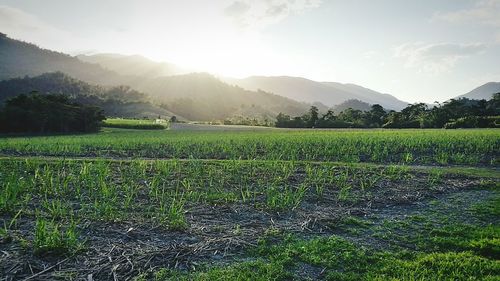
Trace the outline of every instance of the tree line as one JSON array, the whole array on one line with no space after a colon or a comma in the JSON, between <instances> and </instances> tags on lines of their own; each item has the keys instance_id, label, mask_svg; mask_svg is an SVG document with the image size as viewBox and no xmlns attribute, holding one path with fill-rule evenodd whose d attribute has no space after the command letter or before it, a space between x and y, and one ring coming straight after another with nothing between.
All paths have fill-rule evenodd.
<instances>
[{"instance_id":1,"label":"tree line","mask_svg":"<svg viewBox=\"0 0 500 281\"><path fill-rule=\"evenodd\" d=\"M388 110L384 109L381 105L375 104L371 106L370 110L364 111L356 109L348 108L336 114L332 109L321 115L317 107L311 106L310 110L301 116L293 117L280 112L276 118L276 127L291 128L449 128L475 128L500 127L500 93L496 93L491 100L474 100L466 98L454 99L435 106L430 108L427 104L421 103L411 104L400 111Z\"/></svg>"},{"instance_id":2,"label":"tree line","mask_svg":"<svg viewBox=\"0 0 500 281\"><path fill-rule=\"evenodd\" d=\"M71 101L67 95L57 94L42 95L37 93L33 93L29 95L22 94L6 101L4 105L0 110L0 132L7 133L58 133L81 132L94 132L98 131L101 125L101 121L105 119L103 112L100 108L94 106L84 105Z\"/></svg>"}]
</instances>

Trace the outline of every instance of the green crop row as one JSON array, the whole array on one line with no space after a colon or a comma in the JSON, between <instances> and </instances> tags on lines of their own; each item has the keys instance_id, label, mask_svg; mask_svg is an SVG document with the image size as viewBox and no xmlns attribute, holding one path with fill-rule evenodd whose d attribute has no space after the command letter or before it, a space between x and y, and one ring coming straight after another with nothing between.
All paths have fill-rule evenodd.
<instances>
[{"instance_id":1,"label":"green crop row","mask_svg":"<svg viewBox=\"0 0 500 281\"><path fill-rule=\"evenodd\" d=\"M187 206L200 203L207 204L241 203L248 204L258 209L277 210L291 210L299 207L306 198L315 201L328 197L331 202L353 202L370 199L372 189L412 180L414 184L417 180L412 172L407 168L398 166L380 167L364 167L342 166L326 163L318 164L276 161L245 161L241 160L219 161L182 160L152 161L137 160L127 161L25 160L0 160L0 211L4 213L15 213L22 209L34 215L38 212L47 218L54 219L81 217L109 220L133 219L141 221L150 220L168 227L177 229L187 227L183 215ZM442 173L430 172L418 179L429 188L440 184L443 177Z\"/></svg>"},{"instance_id":2,"label":"green crop row","mask_svg":"<svg viewBox=\"0 0 500 281\"><path fill-rule=\"evenodd\" d=\"M106 129L102 132L97 134L65 136L7 137L0 138L0 154L9 155L16 155L100 157L127 157L173 159L246 159L279 160L331 161L352 163L361 162L410 164L465 165L481 165L498 166L500 157L500 131L495 129L463 130L452 131L446 130L329 130L321 131L287 130L226 132L150 131L134 131L115 129Z\"/></svg>"},{"instance_id":3,"label":"green crop row","mask_svg":"<svg viewBox=\"0 0 500 281\"><path fill-rule=\"evenodd\" d=\"M106 119L102 124L103 127L114 128L130 129L151 130L162 130L168 128L168 123L155 123L154 121L150 120L123 119Z\"/></svg>"}]
</instances>

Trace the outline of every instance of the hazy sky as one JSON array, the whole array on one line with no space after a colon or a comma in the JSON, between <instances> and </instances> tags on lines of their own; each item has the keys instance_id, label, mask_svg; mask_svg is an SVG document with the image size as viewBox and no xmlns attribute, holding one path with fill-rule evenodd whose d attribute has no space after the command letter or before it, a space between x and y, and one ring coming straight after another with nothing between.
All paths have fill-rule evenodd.
<instances>
[{"instance_id":1,"label":"hazy sky","mask_svg":"<svg viewBox=\"0 0 500 281\"><path fill-rule=\"evenodd\" d=\"M332 81L357 84L379 91L389 93L409 102L444 100L466 92L488 81L500 81L500 0L471 1L467 0L223 0L140 0L88 0L84 1L56 0L0 0L0 31L14 38L36 43L40 46L72 54L106 52L129 54L140 54L158 61L166 61L220 75L239 77L255 75L279 75L300 76L319 81Z\"/></svg>"}]
</instances>

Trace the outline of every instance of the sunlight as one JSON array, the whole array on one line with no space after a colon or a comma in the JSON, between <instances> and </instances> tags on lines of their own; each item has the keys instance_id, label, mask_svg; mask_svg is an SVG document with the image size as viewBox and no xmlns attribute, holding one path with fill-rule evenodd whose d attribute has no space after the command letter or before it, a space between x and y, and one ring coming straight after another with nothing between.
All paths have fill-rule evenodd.
<instances>
[{"instance_id":1,"label":"sunlight","mask_svg":"<svg viewBox=\"0 0 500 281\"><path fill-rule=\"evenodd\" d=\"M173 45L166 39L159 40L155 47L151 46L146 46L142 52L146 56L158 62L167 61L193 70L213 73L219 75L234 77L243 77L252 75L256 73L279 73L283 66L278 62L279 56L276 56L272 50L261 41L258 34L254 33L219 32L219 33L212 32L210 33L197 33L182 37L182 41L178 41Z\"/></svg>"}]
</instances>

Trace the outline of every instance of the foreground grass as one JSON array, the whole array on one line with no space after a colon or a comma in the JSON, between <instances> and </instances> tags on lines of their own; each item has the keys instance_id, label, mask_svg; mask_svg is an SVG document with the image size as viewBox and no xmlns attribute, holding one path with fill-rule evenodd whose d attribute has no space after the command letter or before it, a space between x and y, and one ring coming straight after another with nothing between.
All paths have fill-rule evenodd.
<instances>
[{"instance_id":1,"label":"foreground grass","mask_svg":"<svg viewBox=\"0 0 500 281\"><path fill-rule=\"evenodd\" d=\"M295 279L368 280L495 280L499 273L499 255L500 231L497 220L499 212L497 179L493 176L485 177L485 168L468 170L466 177L454 168L413 168L399 165L347 164L315 162L236 160L83 160L28 158L0 159L0 210L4 226L0 232L0 249L19 258L6 261L4 271L28 261L31 267L38 263L38 272L52 265L47 259L65 260L72 257L73 266L65 265L79 275L78 268L91 264L107 270L84 269L95 274L94 279L113 279L109 272L139 279L174 280L287 280ZM412 211L403 209L401 216L359 217L345 215L358 210L368 210L375 206L398 206L458 189L464 189L457 198L437 201ZM214 265L209 262L226 250L230 241L244 241L245 248L236 248L237 256ZM155 270L148 270L144 262L155 259ZM196 259L193 263L180 257L186 256ZM181 270L176 270L178 262L185 267ZM220 238L221 244L210 244ZM464 196L467 189L472 195ZM22 273L30 272L27 266ZM482 192L488 196L478 197Z\"/></svg>"},{"instance_id":2,"label":"foreground grass","mask_svg":"<svg viewBox=\"0 0 500 281\"><path fill-rule=\"evenodd\" d=\"M318 131L304 130L242 131L238 132L170 131L135 131L115 129L106 129L101 133L89 135L40 137L2 137L0 143L0 154L9 155L72 156L168 158L201 159L239 159L329 161L356 163L360 162L383 163L448 165L449 164L498 166L500 146L500 130L492 129L457 130L337 130Z\"/></svg>"},{"instance_id":3,"label":"foreground grass","mask_svg":"<svg viewBox=\"0 0 500 281\"><path fill-rule=\"evenodd\" d=\"M187 274L167 269L159 270L151 276L155 280L308 280L322 279L327 280L497 280L500 273L500 263L497 259L493 259L469 251L419 252L400 252L378 251L357 245L342 238L333 236L328 238L320 238L307 241L290 239L278 245L272 245L262 244L259 249L259 257L254 261L238 263L225 267L211 268L203 272ZM144 275L136 280L146 279ZM496 241L497 249L500 243ZM499 231L496 235L498 240Z\"/></svg>"},{"instance_id":4,"label":"foreground grass","mask_svg":"<svg viewBox=\"0 0 500 281\"><path fill-rule=\"evenodd\" d=\"M48 269L44 277L72 280L93 275L94 280L144 279L149 280L452 280L498 280L500 242L498 181L500 174L497 169L500 149L500 130L342 130L322 131L300 130L275 130L263 132L189 132L111 129L107 128L100 133L87 135L39 137L0 137L0 199L0 253L7 253L9 259L0 260L0 270L11 279L25 278ZM434 203L418 207L412 204L436 198ZM62 268L54 267L55 261L67 263ZM457 191L456 199L442 196ZM135 121L124 126L143 126Z\"/></svg>"},{"instance_id":5,"label":"foreground grass","mask_svg":"<svg viewBox=\"0 0 500 281\"><path fill-rule=\"evenodd\" d=\"M340 227L340 231L358 234L359 239L353 242L337 235L306 240L292 235L273 233L262 238L257 248L251 251L252 260L221 267L208 267L199 272L187 274L176 270L163 269L151 274L143 274L137 279L172 280L313 280L319 279L328 280L499 280L500 272L500 228L498 221L500 191L498 185L495 188L495 195L485 202L470 205L468 215L460 214L456 211L444 212L437 207L419 211L419 215L408 216L402 219L392 220L381 224L371 220L352 218ZM475 220L470 224L463 223L464 218ZM373 245L373 238L381 240ZM384 247L377 243L386 241ZM372 241L367 244L359 241ZM358 233L355 229L363 231Z\"/></svg>"}]
</instances>

